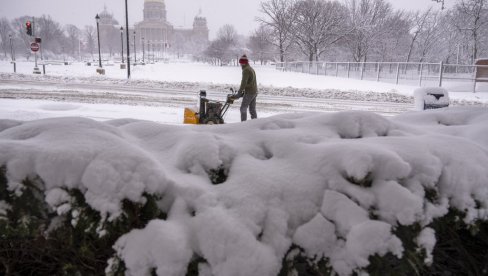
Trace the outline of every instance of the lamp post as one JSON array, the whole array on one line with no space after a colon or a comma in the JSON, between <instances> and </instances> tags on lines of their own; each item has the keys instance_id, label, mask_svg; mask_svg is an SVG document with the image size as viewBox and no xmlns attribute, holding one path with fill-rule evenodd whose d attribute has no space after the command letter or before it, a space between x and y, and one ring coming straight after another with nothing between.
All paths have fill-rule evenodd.
<instances>
[{"instance_id":1,"label":"lamp post","mask_svg":"<svg viewBox=\"0 0 488 276\"><path fill-rule=\"evenodd\" d=\"M136 32L134 29L133 36L133 40L134 46L133 44L134 48L134 64L136 64L136 59L137 61L136 54Z\"/></svg>"},{"instance_id":2,"label":"lamp post","mask_svg":"<svg viewBox=\"0 0 488 276\"><path fill-rule=\"evenodd\" d=\"M16 73L16 67L15 54L13 49L12 36L13 35L9 34L9 38L11 51L11 61L13 64L14 69L14 73Z\"/></svg>"},{"instance_id":3,"label":"lamp post","mask_svg":"<svg viewBox=\"0 0 488 276\"><path fill-rule=\"evenodd\" d=\"M148 59L148 64L150 64L151 60L150 61L150 56L151 52L149 51L151 51L150 46L150 42L148 39L147 44Z\"/></svg>"},{"instance_id":4,"label":"lamp post","mask_svg":"<svg viewBox=\"0 0 488 276\"><path fill-rule=\"evenodd\" d=\"M142 43L143 57L142 63L145 64L145 48L144 41L144 37L142 37Z\"/></svg>"},{"instance_id":5,"label":"lamp post","mask_svg":"<svg viewBox=\"0 0 488 276\"><path fill-rule=\"evenodd\" d=\"M123 51L124 53L123 38L123 33L124 29L121 25L120 29L121 39L121 60L120 69L124 69L126 68L124 62L124 55Z\"/></svg>"},{"instance_id":6,"label":"lamp post","mask_svg":"<svg viewBox=\"0 0 488 276\"><path fill-rule=\"evenodd\" d=\"M96 19L97 27L98 46L99 58L99 68L96 69L97 73L104 75L105 74L105 70L102 68L101 55L100 42L99 25L100 18L98 14L97 14L95 18Z\"/></svg>"},{"instance_id":7,"label":"lamp post","mask_svg":"<svg viewBox=\"0 0 488 276\"><path fill-rule=\"evenodd\" d=\"M130 51L129 32L128 13L128 9L127 0L125 0L125 6L126 24L126 32L127 58L127 78L130 79Z\"/></svg>"}]
</instances>

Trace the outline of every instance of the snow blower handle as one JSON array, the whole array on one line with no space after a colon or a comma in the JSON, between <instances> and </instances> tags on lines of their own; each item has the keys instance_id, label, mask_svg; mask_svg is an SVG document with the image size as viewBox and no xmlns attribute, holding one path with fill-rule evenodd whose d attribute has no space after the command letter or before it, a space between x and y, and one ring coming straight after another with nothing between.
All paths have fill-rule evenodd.
<instances>
[{"instance_id":1,"label":"snow blower handle","mask_svg":"<svg viewBox=\"0 0 488 276\"><path fill-rule=\"evenodd\" d=\"M232 104L234 100L236 100L240 98L242 96L232 88L230 88L230 90L232 93L227 95L227 103Z\"/></svg>"},{"instance_id":2,"label":"snow blower handle","mask_svg":"<svg viewBox=\"0 0 488 276\"><path fill-rule=\"evenodd\" d=\"M231 91L234 98L237 99L238 99L244 96L244 93L240 91L235 90L232 88L230 88Z\"/></svg>"}]
</instances>

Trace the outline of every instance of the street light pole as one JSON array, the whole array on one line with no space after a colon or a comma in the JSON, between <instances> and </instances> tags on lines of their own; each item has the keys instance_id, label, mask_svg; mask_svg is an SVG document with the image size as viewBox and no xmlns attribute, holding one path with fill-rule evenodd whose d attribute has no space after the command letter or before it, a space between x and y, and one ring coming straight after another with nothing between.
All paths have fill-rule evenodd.
<instances>
[{"instance_id":1,"label":"street light pole","mask_svg":"<svg viewBox=\"0 0 488 276\"><path fill-rule=\"evenodd\" d=\"M15 54L13 49L12 36L13 35L9 34L9 38L11 51L11 60L13 64L14 68L14 73L16 73L16 67Z\"/></svg>"},{"instance_id":2,"label":"street light pole","mask_svg":"<svg viewBox=\"0 0 488 276\"><path fill-rule=\"evenodd\" d=\"M120 27L121 41L121 60L120 69L125 69L124 58L124 54L123 37L123 30L124 30L122 26Z\"/></svg>"},{"instance_id":3,"label":"street light pole","mask_svg":"<svg viewBox=\"0 0 488 276\"><path fill-rule=\"evenodd\" d=\"M144 65L145 61L145 48L144 41L144 37L142 37L142 44L143 56L143 60L142 62Z\"/></svg>"},{"instance_id":4,"label":"street light pole","mask_svg":"<svg viewBox=\"0 0 488 276\"><path fill-rule=\"evenodd\" d=\"M130 79L130 73L131 75L130 68L130 49L129 44L130 46L129 37L129 32L128 13L128 9L127 0L125 0L125 4L126 22L126 37L127 59L127 78Z\"/></svg>"},{"instance_id":5,"label":"street light pole","mask_svg":"<svg viewBox=\"0 0 488 276\"><path fill-rule=\"evenodd\" d=\"M148 41L148 63L152 62L151 61L151 45L149 39Z\"/></svg>"},{"instance_id":6,"label":"street light pole","mask_svg":"<svg viewBox=\"0 0 488 276\"><path fill-rule=\"evenodd\" d=\"M105 74L105 70L102 68L101 55L100 42L99 25L100 18L98 14L97 14L95 18L96 19L97 27L98 46L99 56L99 68L96 69L97 73L101 74Z\"/></svg>"},{"instance_id":7,"label":"street light pole","mask_svg":"<svg viewBox=\"0 0 488 276\"><path fill-rule=\"evenodd\" d=\"M134 29L133 35L134 51L134 64L136 64L136 32Z\"/></svg>"}]
</instances>

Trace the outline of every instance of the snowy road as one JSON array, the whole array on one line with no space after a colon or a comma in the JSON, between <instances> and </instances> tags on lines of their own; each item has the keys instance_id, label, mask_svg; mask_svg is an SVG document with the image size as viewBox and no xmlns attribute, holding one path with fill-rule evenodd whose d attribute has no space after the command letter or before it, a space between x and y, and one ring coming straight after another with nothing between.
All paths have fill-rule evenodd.
<instances>
[{"instance_id":1,"label":"snowy road","mask_svg":"<svg viewBox=\"0 0 488 276\"><path fill-rule=\"evenodd\" d=\"M198 91L192 91L175 89L117 84L85 83L67 83L48 81L24 80L2 80L0 87L0 98L7 99L20 99L43 100L63 102L99 104L112 104L138 106L149 106L179 108L195 105L197 101ZM351 99L344 99L343 95L337 98L320 98L302 97L293 95L289 96L260 94L258 100L258 109L263 112L272 114L281 113L309 111L319 111L326 112L352 110L370 111L385 115L393 115L412 110L413 106L412 102L379 101ZM225 90L218 91L212 90L207 90L208 98L218 100L224 100L227 93ZM231 109L236 109L239 103L233 105Z\"/></svg>"}]
</instances>

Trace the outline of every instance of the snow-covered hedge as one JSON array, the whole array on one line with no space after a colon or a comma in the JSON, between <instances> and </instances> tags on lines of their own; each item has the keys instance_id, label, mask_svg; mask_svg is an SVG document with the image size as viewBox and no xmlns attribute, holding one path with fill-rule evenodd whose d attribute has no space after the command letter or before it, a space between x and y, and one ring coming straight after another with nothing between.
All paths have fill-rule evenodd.
<instances>
[{"instance_id":1,"label":"snow-covered hedge","mask_svg":"<svg viewBox=\"0 0 488 276\"><path fill-rule=\"evenodd\" d=\"M439 244L450 243L443 239L446 223L454 231L471 231L473 239L486 232L488 213L488 109L448 109L409 113L390 119L366 112L318 113L289 114L235 124L208 126L172 126L128 119L102 122L79 118L59 118L25 122L0 120L0 233L3 238L39 241L39 237L54 239L60 247L71 245L76 254L98 253L85 262L103 263L107 274L148 275L153 272L160 275L274 275L307 271L345 275L364 273L383 275L396 272L419 273L436 267L436 257L446 259L436 252ZM58 269L65 271L90 272L79 262L73 262ZM13 231L23 225L27 230L20 234ZM34 208L25 207L25 201L29 201ZM480 271L487 268L475 266L473 270Z\"/></svg>"}]
</instances>

